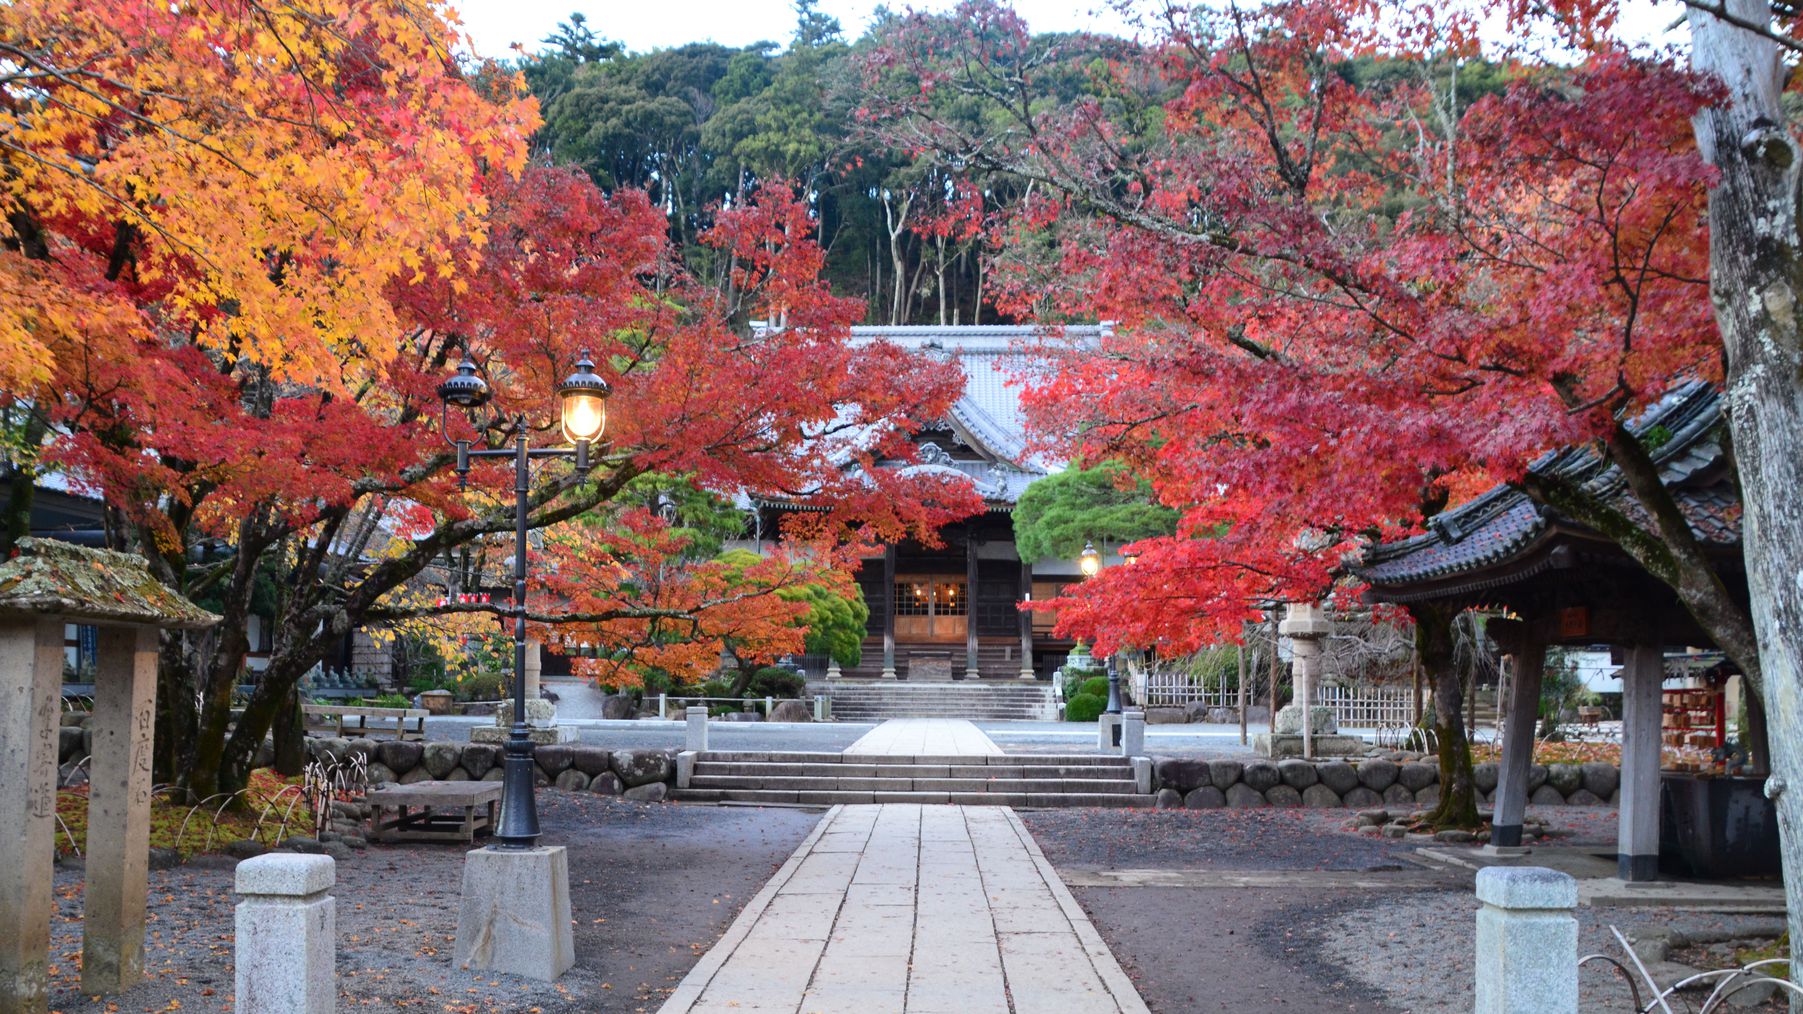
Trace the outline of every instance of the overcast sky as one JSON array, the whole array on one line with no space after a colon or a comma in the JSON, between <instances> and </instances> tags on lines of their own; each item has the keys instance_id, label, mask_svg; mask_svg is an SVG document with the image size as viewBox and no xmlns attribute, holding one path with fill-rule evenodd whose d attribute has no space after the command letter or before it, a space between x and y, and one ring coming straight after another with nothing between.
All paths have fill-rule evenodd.
<instances>
[{"instance_id":1,"label":"overcast sky","mask_svg":"<svg viewBox=\"0 0 1803 1014\"><path fill-rule=\"evenodd\" d=\"M521 43L530 52L575 10L583 13L594 32L638 52L708 40L737 47L764 40L786 43L796 20L790 0L463 0L457 6L480 55L505 56L513 43ZM1014 7L1035 31L1086 30L1132 36L1134 30L1103 0L1014 0ZM1629 36L1645 41L1675 41L1663 29L1682 13L1677 0L1623 0L1623 20ZM862 34L872 11L882 0L822 0L821 10L839 19L849 39ZM944 10L956 5L954 0L888 0L890 9Z\"/></svg>"}]
</instances>

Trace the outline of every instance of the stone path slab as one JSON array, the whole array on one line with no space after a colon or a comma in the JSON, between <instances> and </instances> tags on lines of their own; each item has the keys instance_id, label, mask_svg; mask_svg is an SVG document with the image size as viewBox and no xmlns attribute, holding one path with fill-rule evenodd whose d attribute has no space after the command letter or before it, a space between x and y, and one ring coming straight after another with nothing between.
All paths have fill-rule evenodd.
<instances>
[{"instance_id":1,"label":"stone path slab","mask_svg":"<svg viewBox=\"0 0 1803 1014\"><path fill-rule=\"evenodd\" d=\"M900 718L886 720L843 751L848 754L869 754L947 757L1001 755L1002 751L991 739L970 721L959 719Z\"/></svg>"},{"instance_id":2,"label":"stone path slab","mask_svg":"<svg viewBox=\"0 0 1803 1014\"><path fill-rule=\"evenodd\" d=\"M1148 1008L1015 813L1008 808L889 804L835 806L678 987L661 1009L664 1014L1097 1014L1145 1014Z\"/></svg>"}]
</instances>

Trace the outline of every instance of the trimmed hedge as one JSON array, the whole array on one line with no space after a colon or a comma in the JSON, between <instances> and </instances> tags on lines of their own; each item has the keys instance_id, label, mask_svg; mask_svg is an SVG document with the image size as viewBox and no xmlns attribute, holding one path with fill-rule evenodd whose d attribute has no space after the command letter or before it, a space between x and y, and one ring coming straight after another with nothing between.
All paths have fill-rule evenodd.
<instances>
[{"instance_id":1,"label":"trimmed hedge","mask_svg":"<svg viewBox=\"0 0 1803 1014\"><path fill-rule=\"evenodd\" d=\"M1088 678L1083 681L1079 688L1078 693L1092 695L1106 699L1108 692L1108 679L1104 676Z\"/></svg>"},{"instance_id":2,"label":"trimmed hedge","mask_svg":"<svg viewBox=\"0 0 1803 1014\"><path fill-rule=\"evenodd\" d=\"M1088 692L1081 692L1066 701L1065 716L1068 722L1095 722L1106 706L1106 697Z\"/></svg>"}]
</instances>

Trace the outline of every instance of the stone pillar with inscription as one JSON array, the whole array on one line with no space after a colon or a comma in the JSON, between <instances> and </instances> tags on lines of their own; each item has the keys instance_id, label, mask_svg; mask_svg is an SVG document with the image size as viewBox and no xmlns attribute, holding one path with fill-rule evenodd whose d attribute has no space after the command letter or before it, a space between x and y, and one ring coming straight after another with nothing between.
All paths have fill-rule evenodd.
<instances>
[{"instance_id":1,"label":"stone pillar with inscription","mask_svg":"<svg viewBox=\"0 0 1803 1014\"><path fill-rule=\"evenodd\" d=\"M149 627L106 627L100 633L92 734L83 947L82 991L89 995L118 993L142 979L147 872L158 631Z\"/></svg>"},{"instance_id":2,"label":"stone pillar with inscription","mask_svg":"<svg viewBox=\"0 0 1803 1014\"><path fill-rule=\"evenodd\" d=\"M0 866L0 1011L42 1011L46 1009L49 932L52 914L54 815L58 752L60 687L64 650L64 625L60 620L10 616L0 627L0 849L9 859Z\"/></svg>"},{"instance_id":3,"label":"stone pillar with inscription","mask_svg":"<svg viewBox=\"0 0 1803 1014\"><path fill-rule=\"evenodd\" d=\"M204 628L219 620L158 583L138 557L29 537L18 541L18 555L0 564L0 845L7 861L0 864L0 1012L40 1012L46 1009L59 724L65 623L99 627L87 838L82 990L89 995L122 991L141 978L147 889L155 682L159 628Z\"/></svg>"}]
</instances>

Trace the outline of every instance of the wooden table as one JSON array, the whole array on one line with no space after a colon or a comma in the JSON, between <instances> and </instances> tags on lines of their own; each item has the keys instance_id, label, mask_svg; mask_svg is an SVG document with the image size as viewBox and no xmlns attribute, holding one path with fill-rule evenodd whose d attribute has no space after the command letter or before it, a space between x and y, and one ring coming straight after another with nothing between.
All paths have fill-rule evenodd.
<instances>
[{"instance_id":1,"label":"wooden table","mask_svg":"<svg viewBox=\"0 0 1803 1014\"><path fill-rule=\"evenodd\" d=\"M434 841L472 842L477 832L492 830L502 792L501 781L422 781L370 789L365 797L369 808L370 838L377 842Z\"/></svg>"}]
</instances>

